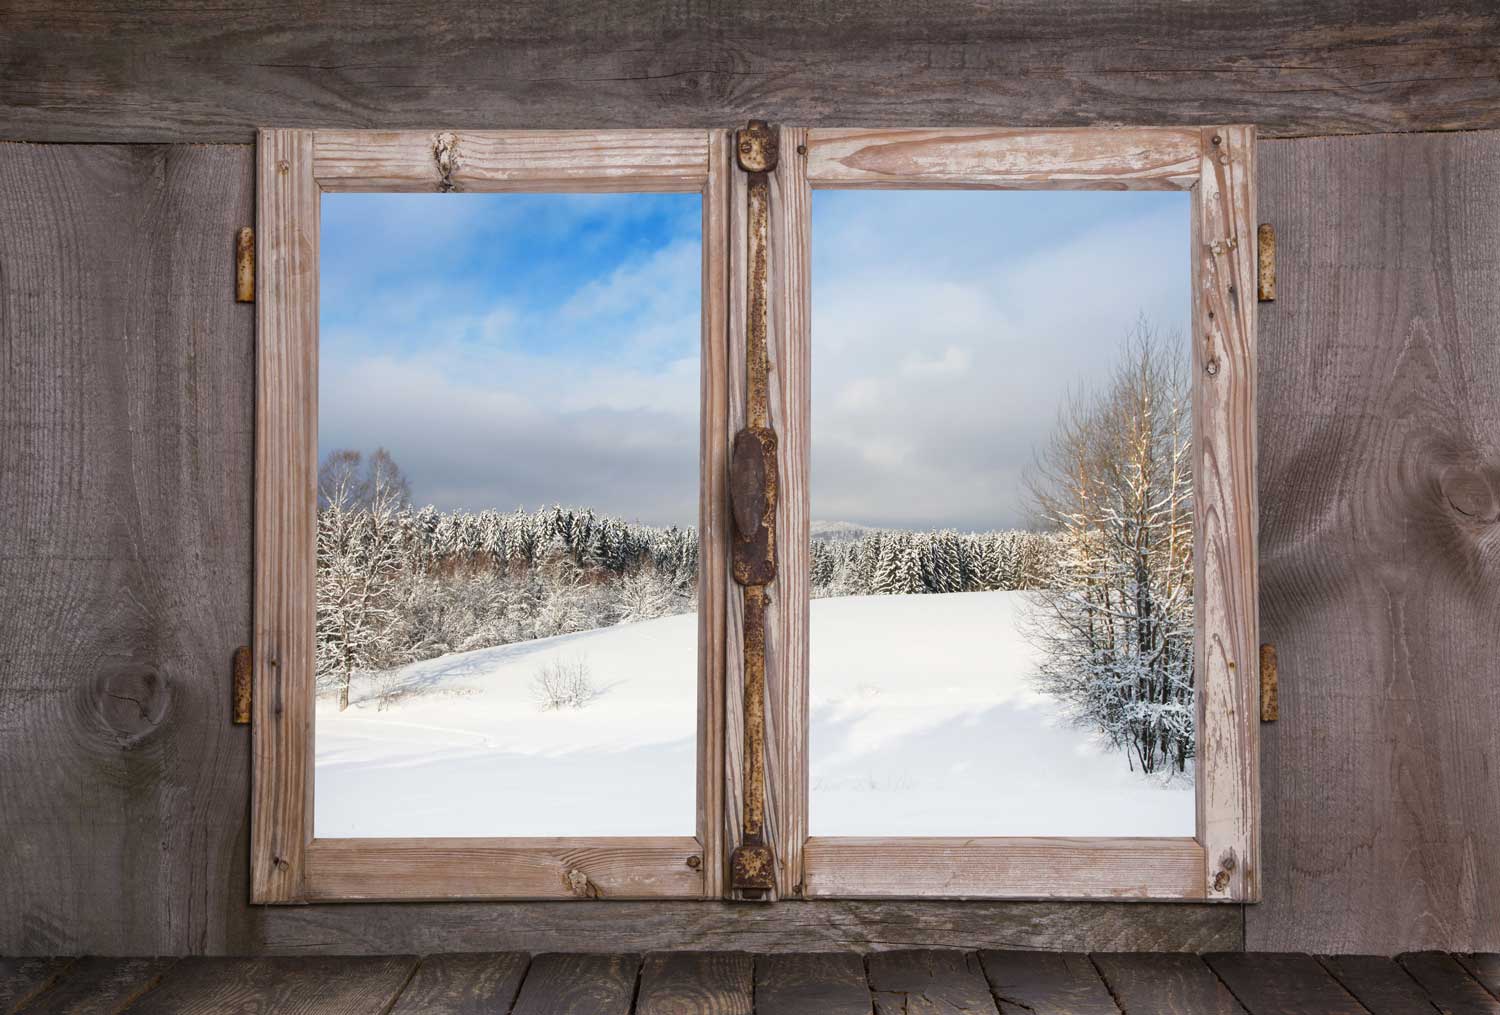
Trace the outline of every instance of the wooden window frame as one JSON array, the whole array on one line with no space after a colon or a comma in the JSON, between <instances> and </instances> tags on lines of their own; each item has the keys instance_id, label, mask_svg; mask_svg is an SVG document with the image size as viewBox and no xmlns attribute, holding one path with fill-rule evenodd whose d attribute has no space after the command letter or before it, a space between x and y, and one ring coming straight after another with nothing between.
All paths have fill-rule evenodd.
<instances>
[{"instance_id":1,"label":"wooden window frame","mask_svg":"<svg viewBox=\"0 0 1500 1015\"><path fill-rule=\"evenodd\" d=\"M727 438L720 432L727 413L725 347L728 282L725 249L727 183L732 160L726 133L706 130L383 132L268 129L259 133L257 180L257 413L253 670L252 902L263 903L370 900L646 898L716 898L722 891L723 734ZM703 234L700 531L696 835L666 837L450 838L313 838L315 562L320 195L340 191L429 192L453 189L480 192L695 192L703 194Z\"/></svg>"},{"instance_id":2,"label":"wooden window frame","mask_svg":"<svg viewBox=\"0 0 1500 1015\"><path fill-rule=\"evenodd\" d=\"M1255 423L1254 128L1223 126L1199 128L856 130L780 128L780 160L770 177L769 294L770 423L778 432L780 560L766 622L766 835L776 857L776 897L1259 900L1259 840ZM251 896L259 903L439 899L734 898L725 867L739 841L743 799L742 596L729 571L727 484L729 440L745 422L745 327L748 233L746 174L736 170L731 130L382 132L261 130L257 179L257 439ZM1192 191L1192 343L1199 746L1196 773L1196 833L1192 838L808 837L808 704L811 190L816 189L1132 189ZM704 200L703 227L697 833L681 837L316 839L312 838L319 199L323 191L429 192L449 189L492 192L700 192Z\"/></svg>"},{"instance_id":3,"label":"wooden window frame","mask_svg":"<svg viewBox=\"0 0 1500 1015\"><path fill-rule=\"evenodd\" d=\"M772 418L779 435L782 494L777 516L781 560L767 623L768 829L778 861L777 892L781 897L905 897L1255 901L1259 900L1258 653L1257 497L1255 476L1256 302L1254 127L1227 125L1197 128L964 129L910 130L782 128L781 160L772 180L771 257ZM1191 191L1192 399L1195 448L1195 668L1197 679L1196 833L1192 838L890 837L808 837L809 453L809 419L811 190L815 189L1044 189ZM731 595L728 673L739 674L739 596ZM743 361L742 319L731 316L730 370ZM729 695L730 772L738 771L736 697ZM739 813L731 779L729 815ZM730 389L743 390L743 378L735 375Z\"/></svg>"}]
</instances>

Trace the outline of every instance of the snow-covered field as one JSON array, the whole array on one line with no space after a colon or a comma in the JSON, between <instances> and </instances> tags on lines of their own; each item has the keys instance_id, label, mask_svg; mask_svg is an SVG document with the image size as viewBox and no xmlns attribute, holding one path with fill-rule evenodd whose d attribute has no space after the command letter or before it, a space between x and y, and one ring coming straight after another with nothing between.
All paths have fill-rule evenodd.
<instances>
[{"instance_id":1,"label":"snow-covered field","mask_svg":"<svg viewBox=\"0 0 1500 1015\"><path fill-rule=\"evenodd\" d=\"M371 689L357 682L351 706L342 715L331 697L317 702L315 832L320 837L391 836L692 835L694 818L696 616L683 615L453 655L405 667L394 682L400 693L381 711ZM1163 781L1131 772L1121 757L1059 720L1053 703L1029 687L1034 651L1017 629L1027 592L978 592L943 595L847 597L813 601L811 619L812 785L809 829L816 835L1192 835L1195 801L1188 778ZM586 661L600 696L581 709L541 710L532 683L548 663Z\"/></svg>"}]
</instances>

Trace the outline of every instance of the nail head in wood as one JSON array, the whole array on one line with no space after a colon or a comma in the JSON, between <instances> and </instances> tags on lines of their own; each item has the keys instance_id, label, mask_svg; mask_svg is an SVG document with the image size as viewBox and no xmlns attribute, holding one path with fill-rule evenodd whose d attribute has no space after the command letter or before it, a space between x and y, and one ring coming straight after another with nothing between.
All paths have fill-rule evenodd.
<instances>
[{"instance_id":1,"label":"nail head in wood","mask_svg":"<svg viewBox=\"0 0 1500 1015\"><path fill-rule=\"evenodd\" d=\"M1279 714L1278 668L1275 645L1267 643L1260 646L1261 698L1261 721L1266 722L1277 721Z\"/></svg>"},{"instance_id":2,"label":"nail head in wood","mask_svg":"<svg viewBox=\"0 0 1500 1015\"><path fill-rule=\"evenodd\" d=\"M1276 238L1274 228L1270 223L1262 223L1258 228L1257 236L1258 242L1258 299L1262 302L1276 301Z\"/></svg>"},{"instance_id":3,"label":"nail head in wood","mask_svg":"<svg viewBox=\"0 0 1500 1015\"><path fill-rule=\"evenodd\" d=\"M233 697L232 720L234 724L247 725L251 723L252 683L251 650L249 646L240 646L234 652L232 665L233 675Z\"/></svg>"},{"instance_id":4,"label":"nail head in wood","mask_svg":"<svg viewBox=\"0 0 1500 1015\"><path fill-rule=\"evenodd\" d=\"M255 244L253 228L248 226L238 229L236 241L236 258L235 297L237 302L248 303L253 302L255 297Z\"/></svg>"}]
</instances>

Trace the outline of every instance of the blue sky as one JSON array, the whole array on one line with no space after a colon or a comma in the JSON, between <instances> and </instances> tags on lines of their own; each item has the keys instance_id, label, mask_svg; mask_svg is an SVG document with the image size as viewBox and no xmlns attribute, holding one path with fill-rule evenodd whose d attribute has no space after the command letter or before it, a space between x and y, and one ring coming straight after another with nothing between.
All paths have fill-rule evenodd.
<instances>
[{"instance_id":1,"label":"blue sky","mask_svg":"<svg viewBox=\"0 0 1500 1015\"><path fill-rule=\"evenodd\" d=\"M323 198L320 364L320 449L388 447L409 473L417 501L445 508L529 508L561 501L659 524L693 524L697 511L701 204L698 195L326 194ZM1085 192L819 192L814 195L813 308L813 518L881 525L986 528L1024 522L1018 481L1068 389L1097 380L1142 312L1162 330L1187 333L1188 195Z\"/></svg>"}]
</instances>

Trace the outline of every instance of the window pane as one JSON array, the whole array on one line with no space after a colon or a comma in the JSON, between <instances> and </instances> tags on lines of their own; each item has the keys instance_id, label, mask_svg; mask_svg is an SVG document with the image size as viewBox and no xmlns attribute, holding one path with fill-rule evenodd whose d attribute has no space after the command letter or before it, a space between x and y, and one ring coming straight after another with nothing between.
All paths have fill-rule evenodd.
<instances>
[{"instance_id":1,"label":"window pane","mask_svg":"<svg viewBox=\"0 0 1500 1015\"><path fill-rule=\"evenodd\" d=\"M1191 441L1188 374L1190 205L1184 193L818 191L813 201L811 740L811 835L1190 835L1194 833Z\"/></svg>"},{"instance_id":2,"label":"window pane","mask_svg":"<svg viewBox=\"0 0 1500 1015\"><path fill-rule=\"evenodd\" d=\"M700 195L326 194L322 210L319 396L319 488L315 830L318 836L486 836L691 835L695 832L698 446L701 246Z\"/></svg>"}]
</instances>

